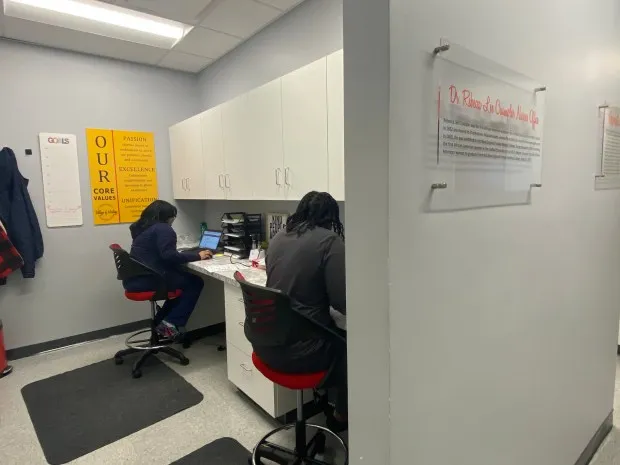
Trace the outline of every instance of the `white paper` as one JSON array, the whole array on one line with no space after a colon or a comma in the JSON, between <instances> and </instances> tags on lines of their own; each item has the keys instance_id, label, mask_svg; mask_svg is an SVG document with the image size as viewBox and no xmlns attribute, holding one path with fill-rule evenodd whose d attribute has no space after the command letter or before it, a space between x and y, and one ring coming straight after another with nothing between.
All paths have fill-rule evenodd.
<instances>
[{"instance_id":1,"label":"white paper","mask_svg":"<svg viewBox=\"0 0 620 465\"><path fill-rule=\"evenodd\" d=\"M82 208L78 161L77 142L76 136L71 134L40 133L39 137L47 226L51 228L58 227L79 226L83 224Z\"/></svg>"},{"instance_id":2,"label":"white paper","mask_svg":"<svg viewBox=\"0 0 620 465\"><path fill-rule=\"evenodd\" d=\"M600 161L598 167L599 171L596 177L595 186L596 189L616 189L620 188L620 108L611 106L601 111L602 123L602 139L600 149Z\"/></svg>"}]
</instances>

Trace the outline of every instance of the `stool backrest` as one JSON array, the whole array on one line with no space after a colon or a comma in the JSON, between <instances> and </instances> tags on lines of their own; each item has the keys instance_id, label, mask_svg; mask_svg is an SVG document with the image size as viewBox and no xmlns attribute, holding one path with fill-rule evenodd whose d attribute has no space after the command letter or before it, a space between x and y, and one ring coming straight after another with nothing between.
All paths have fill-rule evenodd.
<instances>
[{"instance_id":1,"label":"stool backrest","mask_svg":"<svg viewBox=\"0 0 620 465\"><path fill-rule=\"evenodd\" d=\"M273 347L287 345L292 342L299 340L299 335L308 325L306 320L291 308L291 302L287 295L277 290L259 286L247 282L241 273L237 272L234 277L240 285L242 290L246 315L244 329L246 337L253 347Z\"/></svg>"},{"instance_id":2,"label":"stool backrest","mask_svg":"<svg viewBox=\"0 0 620 465\"><path fill-rule=\"evenodd\" d=\"M115 264L117 271L117 280L124 280L140 276L151 276L156 274L145 265L132 258L128 252L123 249L119 244L113 244L109 246L113 253Z\"/></svg>"}]
</instances>

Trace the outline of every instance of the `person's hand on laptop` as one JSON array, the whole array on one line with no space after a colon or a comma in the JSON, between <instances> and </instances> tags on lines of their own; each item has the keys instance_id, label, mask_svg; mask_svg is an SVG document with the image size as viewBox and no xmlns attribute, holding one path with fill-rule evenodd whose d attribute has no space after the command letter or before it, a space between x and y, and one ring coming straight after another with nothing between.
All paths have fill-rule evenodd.
<instances>
[{"instance_id":1,"label":"person's hand on laptop","mask_svg":"<svg viewBox=\"0 0 620 465\"><path fill-rule=\"evenodd\" d=\"M206 260L211 259L213 255L211 251L207 250L203 250L205 251L200 251L199 253L201 260Z\"/></svg>"}]
</instances>

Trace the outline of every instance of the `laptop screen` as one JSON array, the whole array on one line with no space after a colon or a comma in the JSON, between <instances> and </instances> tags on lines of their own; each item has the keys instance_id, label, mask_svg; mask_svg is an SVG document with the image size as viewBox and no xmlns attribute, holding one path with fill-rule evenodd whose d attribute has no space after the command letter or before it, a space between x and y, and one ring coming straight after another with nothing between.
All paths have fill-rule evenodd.
<instances>
[{"instance_id":1,"label":"laptop screen","mask_svg":"<svg viewBox=\"0 0 620 465\"><path fill-rule=\"evenodd\" d=\"M199 246L202 249L216 250L218 247L222 233L221 231L212 231L208 230L203 233Z\"/></svg>"}]
</instances>

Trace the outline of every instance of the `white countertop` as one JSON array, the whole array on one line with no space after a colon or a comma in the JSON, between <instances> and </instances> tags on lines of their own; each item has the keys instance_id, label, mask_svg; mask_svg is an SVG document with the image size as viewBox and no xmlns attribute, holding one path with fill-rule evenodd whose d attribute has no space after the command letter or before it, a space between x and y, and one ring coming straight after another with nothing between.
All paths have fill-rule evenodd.
<instances>
[{"instance_id":1,"label":"white countertop","mask_svg":"<svg viewBox=\"0 0 620 465\"><path fill-rule=\"evenodd\" d=\"M246 280L252 284L261 286L265 286L267 281L267 276L265 271L260 269L251 267L249 260L241 260L233 259L234 265L231 261L230 257L226 256L217 256L212 259L188 263L186 266L195 272L205 275L210 276L223 282L238 287L239 285L234 278L234 273L239 270L244 276Z\"/></svg>"},{"instance_id":2,"label":"white countertop","mask_svg":"<svg viewBox=\"0 0 620 465\"><path fill-rule=\"evenodd\" d=\"M216 256L213 259L188 263L186 266L195 272L204 275L209 276L234 286L239 287L234 277L235 271L240 271L248 282L261 286L265 286L267 281L267 275L265 270L251 267L249 260L238 260L234 259L232 264L229 256ZM330 313L339 328L346 330L346 316L331 308Z\"/></svg>"}]
</instances>

